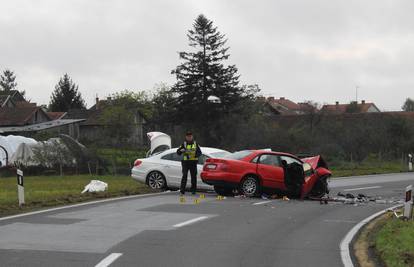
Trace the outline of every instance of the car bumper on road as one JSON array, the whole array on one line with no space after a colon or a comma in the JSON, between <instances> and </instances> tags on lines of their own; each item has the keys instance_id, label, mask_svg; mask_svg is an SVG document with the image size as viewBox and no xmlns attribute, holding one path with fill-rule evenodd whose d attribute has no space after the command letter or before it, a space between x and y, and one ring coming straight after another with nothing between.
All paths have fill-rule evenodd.
<instances>
[{"instance_id":1,"label":"car bumper on road","mask_svg":"<svg viewBox=\"0 0 414 267\"><path fill-rule=\"evenodd\" d=\"M217 173L211 172L207 172L203 171L200 176L201 176L202 181L207 184L215 186L232 187L238 186L239 182L239 178L233 174L229 173L230 174Z\"/></svg>"}]
</instances>

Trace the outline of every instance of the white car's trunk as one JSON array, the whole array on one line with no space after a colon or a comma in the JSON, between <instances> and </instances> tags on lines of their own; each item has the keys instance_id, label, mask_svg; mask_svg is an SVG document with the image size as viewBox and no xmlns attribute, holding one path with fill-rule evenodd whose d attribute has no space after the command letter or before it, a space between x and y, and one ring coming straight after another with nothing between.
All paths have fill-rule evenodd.
<instances>
[{"instance_id":1,"label":"white car's trunk","mask_svg":"<svg viewBox=\"0 0 414 267\"><path fill-rule=\"evenodd\" d=\"M150 141L150 149L147 153L147 157L148 157L156 153L159 153L163 151L167 150L171 148L171 137L168 135L164 133L160 132L148 132L147 135Z\"/></svg>"}]
</instances>

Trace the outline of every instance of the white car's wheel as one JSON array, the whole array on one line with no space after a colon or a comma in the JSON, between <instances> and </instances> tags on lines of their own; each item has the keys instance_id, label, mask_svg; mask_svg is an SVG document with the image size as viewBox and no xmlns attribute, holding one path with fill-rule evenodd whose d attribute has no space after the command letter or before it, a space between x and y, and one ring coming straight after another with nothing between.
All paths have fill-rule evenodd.
<instances>
[{"instance_id":1,"label":"white car's wheel","mask_svg":"<svg viewBox=\"0 0 414 267\"><path fill-rule=\"evenodd\" d=\"M167 184L164 176L161 172L157 171L153 171L148 174L147 181L148 186L152 189L165 189Z\"/></svg>"}]
</instances>

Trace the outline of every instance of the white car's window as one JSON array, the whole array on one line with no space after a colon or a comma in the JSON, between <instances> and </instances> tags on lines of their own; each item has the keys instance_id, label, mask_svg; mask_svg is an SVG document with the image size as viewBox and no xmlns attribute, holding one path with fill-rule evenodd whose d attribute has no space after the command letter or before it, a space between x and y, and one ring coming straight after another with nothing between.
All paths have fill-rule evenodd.
<instances>
[{"instance_id":1,"label":"white car's window","mask_svg":"<svg viewBox=\"0 0 414 267\"><path fill-rule=\"evenodd\" d=\"M198 164L202 164L202 166L209 157L203 154L199 157L199 159Z\"/></svg>"},{"instance_id":2,"label":"white car's window","mask_svg":"<svg viewBox=\"0 0 414 267\"><path fill-rule=\"evenodd\" d=\"M210 153L211 157L216 158L222 158L227 156L231 154L232 153L230 153L226 151L222 151L218 152Z\"/></svg>"},{"instance_id":3,"label":"white car's window","mask_svg":"<svg viewBox=\"0 0 414 267\"><path fill-rule=\"evenodd\" d=\"M224 158L240 160L246 157L252 153L252 151L248 150L242 150L244 151L240 151L233 153L230 154L225 156Z\"/></svg>"},{"instance_id":4,"label":"white car's window","mask_svg":"<svg viewBox=\"0 0 414 267\"><path fill-rule=\"evenodd\" d=\"M169 153L161 157L161 159L166 160L177 161L181 161L182 159L182 157L176 153L174 151L173 153Z\"/></svg>"}]
</instances>

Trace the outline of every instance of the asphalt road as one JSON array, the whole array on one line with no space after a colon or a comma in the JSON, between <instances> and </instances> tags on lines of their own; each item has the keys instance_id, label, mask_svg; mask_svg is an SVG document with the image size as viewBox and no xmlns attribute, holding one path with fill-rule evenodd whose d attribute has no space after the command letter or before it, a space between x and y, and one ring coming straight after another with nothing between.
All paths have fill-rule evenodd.
<instances>
[{"instance_id":1,"label":"asphalt road","mask_svg":"<svg viewBox=\"0 0 414 267\"><path fill-rule=\"evenodd\" d=\"M215 193L207 193L205 198L198 204L194 204L194 198L186 195L186 203L180 203L176 191L155 196L141 197L72 208L0 221L0 266L109 266L189 266L342 266L339 248L339 243L349 230L358 222L376 212L393 204L368 203L355 206L341 203L332 203L320 206L319 202L294 200L287 201L255 199L229 198L217 201ZM332 195L336 195L338 191L355 194L362 193L390 200L398 200L403 198L405 185L414 184L414 174L394 174L373 176L344 178L331 181Z\"/></svg>"}]
</instances>

